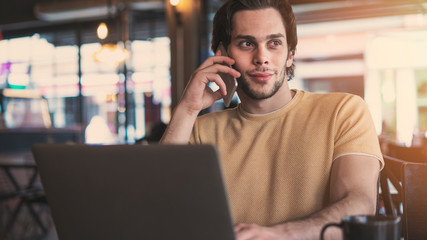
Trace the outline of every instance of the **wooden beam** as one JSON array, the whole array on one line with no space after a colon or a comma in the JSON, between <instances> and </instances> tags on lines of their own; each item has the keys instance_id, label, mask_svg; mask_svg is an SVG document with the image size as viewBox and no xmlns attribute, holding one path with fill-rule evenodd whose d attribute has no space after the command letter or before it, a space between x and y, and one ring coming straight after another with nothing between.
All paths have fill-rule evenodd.
<instances>
[{"instance_id":1,"label":"wooden beam","mask_svg":"<svg viewBox=\"0 0 427 240\"><path fill-rule=\"evenodd\" d=\"M201 40L200 36L201 30L201 12L202 0L183 0L176 6L171 6L168 1L166 4L167 19L169 32L169 36L171 41L171 80L172 109L174 109L177 104L192 73L198 67L200 63Z\"/></svg>"}]
</instances>

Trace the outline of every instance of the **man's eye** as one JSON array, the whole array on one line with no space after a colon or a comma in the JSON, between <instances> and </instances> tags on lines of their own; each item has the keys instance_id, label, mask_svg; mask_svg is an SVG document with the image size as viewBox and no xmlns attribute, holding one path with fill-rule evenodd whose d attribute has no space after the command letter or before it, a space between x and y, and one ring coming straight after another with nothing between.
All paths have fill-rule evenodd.
<instances>
[{"instance_id":1,"label":"man's eye","mask_svg":"<svg viewBox=\"0 0 427 240\"><path fill-rule=\"evenodd\" d=\"M247 47L245 48L249 47L252 47L252 43L247 41L243 41L245 42L241 42L240 45L242 47Z\"/></svg>"},{"instance_id":2,"label":"man's eye","mask_svg":"<svg viewBox=\"0 0 427 240\"><path fill-rule=\"evenodd\" d=\"M277 40L273 40L275 41L271 41L270 44L273 46L280 46L281 45L281 41Z\"/></svg>"}]
</instances>

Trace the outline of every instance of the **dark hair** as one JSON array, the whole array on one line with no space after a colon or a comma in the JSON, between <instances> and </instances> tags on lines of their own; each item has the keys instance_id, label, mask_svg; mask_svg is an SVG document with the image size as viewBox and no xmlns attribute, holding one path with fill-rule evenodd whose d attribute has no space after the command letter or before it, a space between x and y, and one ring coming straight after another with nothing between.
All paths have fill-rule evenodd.
<instances>
[{"instance_id":1,"label":"dark hair","mask_svg":"<svg viewBox=\"0 0 427 240\"><path fill-rule=\"evenodd\" d=\"M231 33L233 28L232 23L232 19L235 13L242 10L258 10L272 7L280 12L285 28L288 48L288 52L293 55L295 54L297 39L296 20L290 3L286 0L228 0L222 5L216 13L213 22L213 27L211 47L214 53L221 41L227 49L231 41ZM288 81L293 78L295 65L294 64L286 69Z\"/></svg>"}]
</instances>

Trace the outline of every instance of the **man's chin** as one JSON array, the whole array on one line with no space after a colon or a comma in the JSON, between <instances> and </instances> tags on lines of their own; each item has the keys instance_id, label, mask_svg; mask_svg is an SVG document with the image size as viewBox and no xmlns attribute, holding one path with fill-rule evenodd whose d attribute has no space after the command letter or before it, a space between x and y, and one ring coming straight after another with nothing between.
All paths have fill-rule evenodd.
<instances>
[{"instance_id":1,"label":"man's chin","mask_svg":"<svg viewBox=\"0 0 427 240\"><path fill-rule=\"evenodd\" d=\"M269 84L272 80L268 82L258 82L251 79L249 78L251 77L246 77L244 80L240 78L238 80L237 78L239 87L246 96L252 99L257 100L261 100L269 98L273 96L277 91L273 91L274 86L269 86Z\"/></svg>"},{"instance_id":2,"label":"man's chin","mask_svg":"<svg viewBox=\"0 0 427 240\"><path fill-rule=\"evenodd\" d=\"M272 97L275 93L270 92L272 91L265 92L267 91L259 91L252 89L246 89L248 90L244 90L244 93L250 98L254 100L263 100Z\"/></svg>"}]
</instances>

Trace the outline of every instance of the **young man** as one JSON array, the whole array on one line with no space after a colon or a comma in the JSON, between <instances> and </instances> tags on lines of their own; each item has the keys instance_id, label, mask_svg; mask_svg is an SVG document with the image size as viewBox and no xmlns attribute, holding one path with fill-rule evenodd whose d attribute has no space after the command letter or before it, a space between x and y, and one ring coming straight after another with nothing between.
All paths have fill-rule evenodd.
<instances>
[{"instance_id":1,"label":"young man","mask_svg":"<svg viewBox=\"0 0 427 240\"><path fill-rule=\"evenodd\" d=\"M235 223L236 239L319 239L321 227L330 222L339 222L341 218L350 215L375 214L378 175L383 163L377 137L368 109L361 98L346 93L317 94L289 89L286 78L293 78L293 60L297 42L295 20L290 4L285 0L232 0L226 2L215 15L212 45L214 51L222 41L230 57L224 57L217 51L215 56L210 57L194 72L174 113L171 121L162 139L162 143L179 143L215 144L219 149L223 171ZM226 94L225 85L217 72L226 73L238 78L239 87L237 91L241 102L236 108L197 117L200 111L210 106ZM213 81L221 88L215 93L206 85Z\"/></svg>"}]
</instances>

